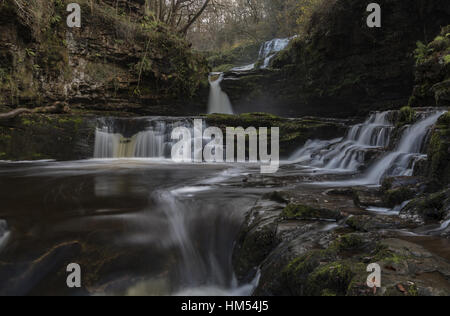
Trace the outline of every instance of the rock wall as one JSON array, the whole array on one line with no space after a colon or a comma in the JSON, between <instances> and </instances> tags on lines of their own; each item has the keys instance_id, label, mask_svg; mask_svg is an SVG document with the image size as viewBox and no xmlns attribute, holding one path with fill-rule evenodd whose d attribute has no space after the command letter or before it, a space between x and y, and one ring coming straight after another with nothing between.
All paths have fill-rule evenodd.
<instances>
[{"instance_id":1,"label":"rock wall","mask_svg":"<svg viewBox=\"0 0 450 316\"><path fill-rule=\"evenodd\" d=\"M74 108L108 111L126 111L147 114L160 114L175 115L189 113L205 113L208 89L207 74L209 69L205 59L191 51L189 44L172 31L144 16L143 1L130 0L126 1L77 1L82 7L82 28L68 28L66 24L66 5L72 1L61 0L57 1L35 0L28 1L25 7L32 20L24 19L20 11L12 0L0 2L0 100L0 104L8 107L25 106L33 107L48 104L58 100L65 100Z\"/></svg>"}]
</instances>

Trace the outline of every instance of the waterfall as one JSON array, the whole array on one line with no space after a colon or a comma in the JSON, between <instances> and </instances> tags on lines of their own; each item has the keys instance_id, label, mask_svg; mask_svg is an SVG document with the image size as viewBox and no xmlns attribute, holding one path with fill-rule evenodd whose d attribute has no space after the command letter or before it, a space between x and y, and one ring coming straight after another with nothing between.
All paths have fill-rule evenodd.
<instances>
[{"instance_id":1,"label":"waterfall","mask_svg":"<svg viewBox=\"0 0 450 316\"><path fill-rule=\"evenodd\" d=\"M270 41L266 42L261 46L259 54L259 60L264 60L263 64L260 68L264 69L268 67L272 58L279 52L283 50L288 46L290 42L294 37L289 38L279 39L274 39Z\"/></svg>"},{"instance_id":2,"label":"waterfall","mask_svg":"<svg viewBox=\"0 0 450 316\"><path fill-rule=\"evenodd\" d=\"M389 121L390 112L381 112L370 115L366 122L350 127L345 138L328 141L310 140L290 158L291 163L296 163L315 168L321 168L327 171L347 171L356 172L364 163L365 155L368 150L385 150L390 146L392 132L395 128ZM423 149L430 129L444 112L439 112L425 113L420 121L406 128L403 132L399 142L394 151L388 153L374 163L359 179L334 183L322 183L328 185L379 185L385 176L412 176L415 162L424 157Z\"/></svg>"},{"instance_id":3,"label":"waterfall","mask_svg":"<svg viewBox=\"0 0 450 316\"><path fill-rule=\"evenodd\" d=\"M269 67L271 60L275 57L277 53L285 49L289 44L291 40L298 36L292 36L294 37L280 39L280 38L273 39L262 44L259 51L258 60L262 61L261 69L265 69ZM243 66L233 68L232 71L239 72L243 72L250 71L255 69L257 62L251 64Z\"/></svg>"},{"instance_id":4,"label":"waterfall","mask_svg":"<svg viewBox=\"0 0 450 316\"><path fill-rule=\"evenodd\" d=\"M422 150L423 147L430 129L445 112L438 112L432 114L406 129L403 133L402 137L395 151L388 154L382 159L375 163L364 178L364 182L375 184L379 184L385 176L411 176L413 171L413 161L423 155Z\"/></svg>"},{"instance_id":5,"label":"waterfall","mask_svg":"<svg viewBox=\"0 0 450 316\"><path fill-rule=\"evenodd\" d=\"M233 109L231 103L227 94L222 91L220 84L224 79L223 73L218 74L213 72L209 77L210 88L210 92L208 108L208 113L210 114L214 113L221 114L233 114ZM214 80L212 79L218 75L218 79Z\"/></svg>"},{"instance_id":6,"label":"waterfall","mask_svg":"<svg viewBox=\"0 0 450 316\"><path fill-rule=\"evenodd\" d=\"M305 146L293 155L290 160L294 162L307 162L312 166L327 169L349 171L357 171L365 161L365 154L369 149L384 148L389 145L391 132L394 128L388 119L390 112L376 113L371 115L366 122L351 127L344 139L338 139L331 141L308 141Z\"/></svg>"},{"instance_id":7,"label":"waterfall","mask_svg":"<svg viewBox=\"0 0 450 316\"><path fill-rule=\"evenodd\" d=\"M131 137L128 138L119 133L114 133L114 126L104 126L100 128L97 128L96 133L94 154L94 158L100 159L111 158L168 158L169 156L172 144L166 123L162 121L155 122L151 122L151 126L147 127L146 130L139 132Z\"/></svg>"}]
</instances>

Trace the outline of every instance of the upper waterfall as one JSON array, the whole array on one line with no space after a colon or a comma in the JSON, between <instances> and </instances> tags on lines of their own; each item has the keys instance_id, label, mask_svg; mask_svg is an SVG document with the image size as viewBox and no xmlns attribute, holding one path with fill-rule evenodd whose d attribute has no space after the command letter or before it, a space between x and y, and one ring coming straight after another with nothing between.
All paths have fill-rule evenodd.
<instances>
[{"instance_id":1,"label":"upper waterfall","mask_svg":"<svg viewBox=\"0 0 450 316\"><path fill-rule=\"evenodd\" d=\"M249 71L254 69L259 61L263 62L260 67L261 69L265 69L269 67L271 61L276 55L278 53L286 48L289 44L296 36L288 38L276 38L269 41L263 43L260 48L258 58L254 63L247 65L233 68L232 71L241 72Z\"/></svg>"},{"instance_id":2,"label":"upper waterfall","mask_svg":"<svg viewBox=\"0 0 450 316\"><path fill-rule=\"evenodd\" d=\"M311 166L322 168L335 170L356 171L364 163L366 151L371 149L388 147L391 133L394 127L388 120L389 112L372 114L364 123L355 125L350 128L345 138L336 140L331 142L314 142L310 141L302 148L291 157L291 161L298 162L308 161Z\"/></svg>"},{"instance_id":3,"label":"upper waterfall","mask_svg":"<svg viewBox=\"0 0 450 316\"><path fill-rule=\"evenodd\" d=\"M103 123L101 127L97 128L96 133L94 154L94 158L104 159L105 158L166 158L170 157L170 153L172 142L168 131L177 126L184 124L184 122L168 122L156 120L156 121L149 119L147 127L130 137L123 136L123 134L115 128L113 122Z\"/></svg>"}]
</instances>

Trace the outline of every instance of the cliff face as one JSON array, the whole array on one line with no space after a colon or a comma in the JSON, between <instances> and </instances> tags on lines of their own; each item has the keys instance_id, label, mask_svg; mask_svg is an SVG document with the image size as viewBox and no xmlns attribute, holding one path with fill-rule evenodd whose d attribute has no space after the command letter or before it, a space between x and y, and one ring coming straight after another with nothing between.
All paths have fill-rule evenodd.
<instances>
[{"instance_id":1,"label":"cliff face","mask_svg":"<svg viewBox=\"0 0 450 316\"><path fill-rule=\"evenodd\" d=\"M388 0L378 1L382 9L382 28L367 28L366 19L369 13L366 12L367 1L357 0L337 0L315 15L308 35L297 39L272 62L273 71L258 71L242 77L238 80L226 80L222 86L228 93L238 111L263 110L270 107L277 109L277 114L290 115L318 115L335 116L364 115L367 111L389 108L396 108L407 104L414 85L414 51L417 41L427 42L433 39L450 20L450 8L446 0L427 1L419 0Z\"/></svg>"},{"instance_id":2,"label":"cliff face","mask_svg":"<svg viewBox=\"0 0 450 316\"><path fill-rule=\"evenodd\" d=\"M113 1L93 1L83 0L77 1L82 7L82 28L68 28L66 24L66 7L71 1L60 0L56 1L36 0L25 2L25 12L19 10L14 1L8 0L0 3L0 101L0 105L13 107L25 105L31 107L48 104L58 100L65 100L74 108L108 111L129 111L145 114L164 114L171 115L203 112L206 107L207 79L208 67L205 60L191 51L189 44L168 29L144 16L143 1L132 0L119 2ZM194 98L202 99L195 103Z\"/></svg>"}]
</instances>

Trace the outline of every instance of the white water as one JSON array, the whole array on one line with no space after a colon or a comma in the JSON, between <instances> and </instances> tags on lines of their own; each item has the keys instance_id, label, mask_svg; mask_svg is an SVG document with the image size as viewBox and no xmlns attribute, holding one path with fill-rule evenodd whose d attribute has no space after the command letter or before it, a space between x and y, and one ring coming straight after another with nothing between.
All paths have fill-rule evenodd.
<instances>
[{"instance_id":1,"label":"white water","mask_svg":"<svg viewBox=\"0 0 450 316\"><path fill-rule=\"evenodd\" d=\"M340 172L344 171L355 172L364 164L365 155L368 150L375 149L386 150L390 144L392 132L394 128L388 119L390 112L372 114L366 122L351 127L344 140L322 141L309 141L289 159L292 162L315 168L320 168L329 172ZM429 130L445 112L438 112L426 113L420 121L404 130L401 138L395 150L386 154L369 168L367 172L357 179L338 182L323 182L322 185L336 186L355 185L379 185L385 176L412 176L415 162L426 157L422 152Z\"/></svg>"},{"instance_id":2,"label":"white water","mask_svg":"<svg viewBox=\"0 0 450 316\"><path fill-rule=\"evenodd\" d=\"M199 186L183 187L166 191L159 191L153 198L157 201L169 222L171 243L179 248L182 258L182 263L179 268L179 273L181 284L175 295L186 296L203 296L207 295L222 296L248 296L252 294L259 281L259 273L251 283L239 285L232 267L232 253L234 237L238 230L242 221L242 213L229 212L225 214L219 209L202 210L198 205L192 206L182 200L191 197L193 193L205 192L213 189L212 186ZM204 233L207 229L201 225L214 226L219 225L214 229L219 236L209 236L204 249L199 249L198 240L198 235ZM230 231L222 231L226 226Z\"/></svg>"},{"instance_id":3,"label":"white water","mask_svg":"<svg viewBox=\"0 0 450 316\"><path fill-rule=\"evenodd\" d=\"M344 139L337 139L330 141L308 141L305 146L291 156L290 160L296 163L303 162L313 167L337 171L357 171L364 163L367 150L378 148L384 148L388 146L390 141L390 135L393 128L392 124L388 120L389 112L372 114L366 122L351 127Z\"/></svg>"},{"instance_id":4,"label":"white water","mask_svg":"<svg viewBox=\"0 0 450 316\"><path fill-rule=\"evenodd\" d=\"M7 222L4 220L0 220L0 252L3 250L7 243L10 235L10 233L8 230Z\"/></svg>"},{"instance_id":5,"label":"white water","mask_svg":"<svg viewBox=\"0 0 450 316\"><path fill-rule=\"evenodd\" d=\"M210 89L210 93L208 107L208 113L210 114L214 113L221 114L234 114L233 109L231 103L227 94L223 92L220 85L223 80L223 74L214 74L214 73L209 76ZM213 76L218 76L218 80L212 80Z\"/></svg>"},{"instance_id":6,"label":"white water","mask_svg":"<svg viewBox=\"0 0 450 316\"><path fill-rule=\"evenodd\" d=\"M279 52L285 49L289 44L293 37L292 38L276 39L267 42L262 45L259 54L259 58L260 60L264 60L263 65L260 67L263 69L268 68L269 65L272 58Z\"/></svg>"}]
</instances>

